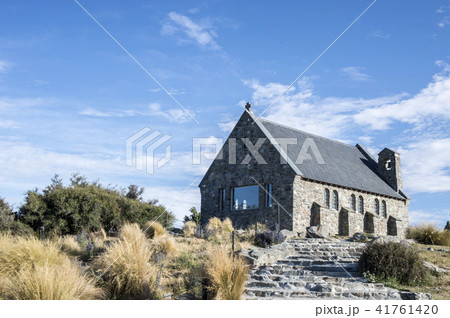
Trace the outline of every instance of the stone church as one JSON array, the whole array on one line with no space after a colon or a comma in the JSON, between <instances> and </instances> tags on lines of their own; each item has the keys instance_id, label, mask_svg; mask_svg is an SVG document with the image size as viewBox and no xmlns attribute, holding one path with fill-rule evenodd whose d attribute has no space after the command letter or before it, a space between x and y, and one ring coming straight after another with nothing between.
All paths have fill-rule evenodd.
<instances>
[{"instance_id":1,"label":"stone church","mask_svg":"<svg viewBox=\"0 0 450 318\"><path fill-rule=\"evenodd\" d=\"M230 218L236 228L246 228L258 222L263 223L273 229L287 229L305 236L307 227L314 226L327 236L350 236L357 232L404 237L408 226L408 211L409 199L402 189L400 158L399 154L387 148L381 151L376 160L360 143L353 146L309 133L257 117L251 112L251 105L247 104L246 109L203 178L199 186L201 193L201 222L204 226L211 217Z\"/></svg>"}]
</instances>

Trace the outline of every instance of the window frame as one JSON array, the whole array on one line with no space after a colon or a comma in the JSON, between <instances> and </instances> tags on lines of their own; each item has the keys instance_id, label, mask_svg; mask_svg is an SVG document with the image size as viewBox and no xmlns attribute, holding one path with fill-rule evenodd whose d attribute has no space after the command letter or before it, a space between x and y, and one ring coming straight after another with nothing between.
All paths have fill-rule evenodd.
<instances>
[{"instance_id":1,"label":"window frame","mask_svg":"<svg viewBox=\"0 0 450 318\"><path fill-rule=\"evenodd\" d=\"M330 192L328 188L325 188L324 191L324 201L325 205L329 210L330 206Z\"/></svg>"},{"instance_id":2,"label":"window frame","mask_svg":"<svg viewBox=\"0 0 450 318\"><path fill-rule=\"evenodd\" d=\"M219 188L218 194L219 196L219 211L225 211L225 207L226 193L225 188Z\"/></svg>"},{"instance_id":3,"label":"window frame","mask_svg":"<svg viewBox=\"0 0 450 318\"><path fill-rule=\"evenodd\" d=\"M335 210L338 210L339 208L339 195L337 191L335 190L333 190L332 195L331 204L331 208Z\"/></svg>"},{"instance_id":4,"label":"window frame","mask_svg":"<svg viewBox=\"0 0 450 318\"><path fill-rule=\"evenodd\" d=\"M374 203L375 207L375 212L379 217L380 213L380 203L378 199L379 198L375 198L374 202L376 203Z\"/></svg>"},{"instance_id":5,"label":"window frame","mask_svg":"<svg viewBox=\"0 0 450 318\"><path fill-rule=\"evenodd\" d=\"M350 199L350 206L351 210L356 212L357 210L356 196L353 194L351 194Z\"/></svg>"},{"instance_id":6,"label":"window frame","mask_svg":"<svg viewBox=\"0 0 450 318\"><path fill-rule=\"evenodd\" d=\"M269 208L273 207L273 184L271 183L266 183L264 187L265 191L264 190L265 197L264 207Z\"/></svg>"},{"instance_id":7,"label":"window frame","mask_svg":"<svg viewBox=\"0 0 450 318\"><path fill-rule=\"evenodd\" d=\"M246 185L231 187L230 189L231 193L230 198L231 199L230 211L236 211L234 212L241 211L254 210L258 210L260 207L260 200L259 185L251 184L250 185ZM241 188L245 188L243 187L256 187L257 191L257 205L256 207L243 209L244 208L235 208L235 189Z\"/></svg>"},{"instance_id":8,"label":"window frame","mask_svg":"<svg viewBox=\"0 0 450 318\"><path fill-rule=\"evenodd\" d=\"M357 208L359 213L362 214L364 214L365 211L364 206L364 198L360 195L358 198L358 204Z\"/></svg>"},{"instance_id":9,"label":"window frame","mask_svg":"<svg viewBox=\"0 0 450 318\"><path fill-rule=\"evenodd\" d=\"M383 217L386 218L387 218L387 204L385 200L382 200L381 210L382 214Z\"/></svg>"}]
</instances>

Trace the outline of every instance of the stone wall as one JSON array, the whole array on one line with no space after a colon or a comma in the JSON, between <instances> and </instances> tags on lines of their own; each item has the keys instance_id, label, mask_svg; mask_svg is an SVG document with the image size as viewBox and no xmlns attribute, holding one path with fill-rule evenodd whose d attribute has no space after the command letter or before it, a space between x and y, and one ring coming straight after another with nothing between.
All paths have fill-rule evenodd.
<instances>
[{"instance_id":1,"label":"stone wall","mask_svg":"<svg viewBox=\"0 0 450 318\"><path fill-rule=\"evenodd\" d=\"M277 207L265 208L265 191L259 187L259 209L252 209L235 211L231 211L231 191L233 187L259 184L263 186L269 183L273 185L273 196L283 208L280 207L281 229L292 229L292 213L293 191L292 187L295 177L295 173L288 164L281 162L279 153L267 138L258 150L267 164L258 164L253 156L248 164L241 164L250 152L240 138L249 138L252 144L256 143L259 138L266 138L257 124L252 124L254 119L245 111L222 148L222 159L214 161L200 184L201 198L202 225L206 225L209 219L214 216L223 219L229 217L236 228L245 228L257 222L264 223L273 229L278 221L278 212ZM219 211L219 192L221 188L225 189L225 203L223 211ZM234 154L230 152L230 137L236 140L235 164L230 163L230 154L233 162Z\"/></svg>"},{"instance_id":2,"label":"stone wall","mask_svg":"<svg viewBox=\"0 0 450 318\"><path fill-rule=\"evenodd\" d=\"M346 220L348 223L348 229L349 235L359 232L364 232L364 217L367 212L366 218L373 218L374 235L386 235L389 216L396 220L397 234L400 237L405 237L407 229L409 225L408 214L408 210L409 200L401 200L349 189L327 185L320 183L303 179L298 175L294 181L293 189L294 193L293 211L294 217L294 231L305 234L305 228L311 225L311 217L318 212L320 216L315 215L312 220L320 219L320 224L323 230L331 236L340 234L339 224ZM324 188L328 188L331 195L335 189L339 195L339 205L337 210L327 208L324 201ZM350 207L350 198L353 193L357 198L362 195L364 202L364 214L354 211ZM378 198L379 202L386 201L387 211L387 218L376 214L375 209L375 199Z\"/></svg>"}]
</instances>

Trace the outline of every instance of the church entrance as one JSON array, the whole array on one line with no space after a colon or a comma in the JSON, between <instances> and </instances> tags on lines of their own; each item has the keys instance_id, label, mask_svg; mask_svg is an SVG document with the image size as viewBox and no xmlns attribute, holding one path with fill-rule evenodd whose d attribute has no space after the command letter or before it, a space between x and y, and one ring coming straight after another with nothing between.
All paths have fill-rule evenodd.
<instances>
[{"instance_id":1,"label":"church entrance","mask_svg":"<svg viewBox=\"0 0 450 318\"><path fill-rule=\"evenodd\" d=\"M364 216L364 232L367 233L374 233L374 222L373 215L369 213L366 212Z\"/></svg>"},{"instance_id":2,"label":"church entrance","mask_svg":"<svg viewBox=\"0 0 450 318\"><path fill-rule=\"evenodd\" d=\"M397 220L391 216L390 216L387 222L387 235L393 236L397 236L397 223L396 225Z\"/></svg>"},{"instance_id":3,"label":"church entrance","mask_svg":"<svg viewBox=\"0 0 450 318\"><path fill-rule=\"evenodd\" d=\"M339 214L339 219L338 232L340 236L348 236L349 234L349 224L348 217L349 219L348 212L349 211L341 210Z\"/></svg>"}]
</instances>

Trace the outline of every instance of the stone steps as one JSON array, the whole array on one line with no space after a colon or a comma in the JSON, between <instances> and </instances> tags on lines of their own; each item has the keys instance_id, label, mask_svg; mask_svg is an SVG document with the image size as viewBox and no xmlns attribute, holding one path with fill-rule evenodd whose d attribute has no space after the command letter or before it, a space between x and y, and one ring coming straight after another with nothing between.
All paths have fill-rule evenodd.
<instances>
[{"instance_id":1,"label":"stone steps","mask_svg":"<svg viewBox=\"0 0 450 318\"><path fill-rule=\"evenodd\" d=\"M295 239L287 242L293 249L293 254L270 265L264 265L251 269L247 277L244 299L377 299L402 299L402 293L394 289L386 287L380 283L370 283L365 280L358 271L358 260L364 248L364 244L344 241L332 241L324 239Z\"/></svg>"}]
</instances>

